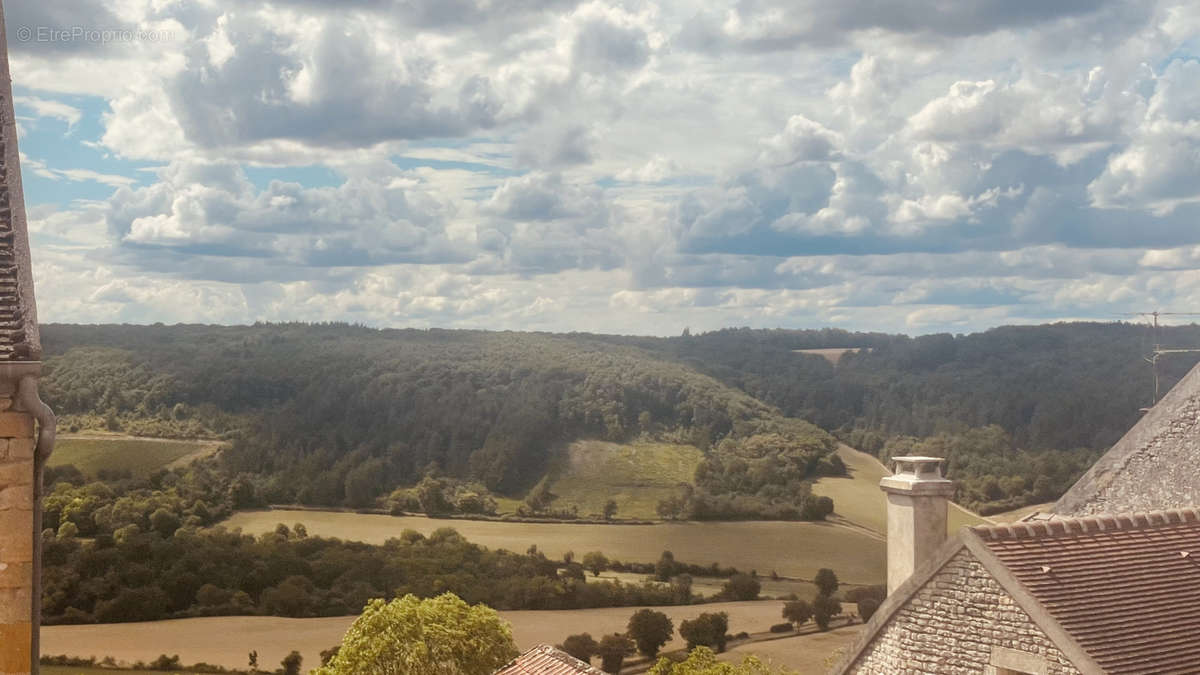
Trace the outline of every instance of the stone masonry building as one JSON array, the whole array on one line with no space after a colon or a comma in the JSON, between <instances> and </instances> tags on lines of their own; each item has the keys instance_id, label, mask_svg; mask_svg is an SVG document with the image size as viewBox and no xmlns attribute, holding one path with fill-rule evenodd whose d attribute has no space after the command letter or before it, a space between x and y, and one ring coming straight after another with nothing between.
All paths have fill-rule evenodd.
<instances>
[{"instance_id":1,"label":"stone masonry building","mask_svg":"<svg viewBox=\"0 0 1200 675\"><path fill-rule=\"evenodd\" d=\"M3 21L3 9L0 5L0 675L37 673L40 602L41 473L53 444L55 421L48 407L39 400L37 385L41 369L41 354L25 218L10 75Z\"/></svg>"}]
</instances>

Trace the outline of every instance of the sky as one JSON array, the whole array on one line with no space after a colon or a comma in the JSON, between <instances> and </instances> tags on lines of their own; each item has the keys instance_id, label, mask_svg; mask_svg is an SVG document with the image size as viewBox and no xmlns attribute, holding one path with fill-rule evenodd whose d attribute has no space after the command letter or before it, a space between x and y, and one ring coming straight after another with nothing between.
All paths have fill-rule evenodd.
<instances>
[{"instance_id":1,"label":"sky","mask_svg":"<svg viewBox=\"0 0 1200 675\"><path fill-rule=\"evenodd\" d=\"M1083 319L1111 321L1142 311L1200 312L1200 2L1170 0L340 0L4 0L40 321L90 323L345 321L377 326L675 334L737 326L964 333L1004 324Z\"/></svg>"}]
</instances>

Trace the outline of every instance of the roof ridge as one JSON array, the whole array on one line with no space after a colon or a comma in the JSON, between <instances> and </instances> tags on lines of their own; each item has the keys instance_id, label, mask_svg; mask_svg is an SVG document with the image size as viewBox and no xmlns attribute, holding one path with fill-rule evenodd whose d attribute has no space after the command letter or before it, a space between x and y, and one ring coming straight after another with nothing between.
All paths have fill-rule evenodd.
<instances>
[{"instance_id":1,"label":"roof ridge","mask_svg":"<svg viewBox=\"0 0 1200 675\"><path fill-rule=\"evenodd\" d=\"M1076 518L1056 517L1050 520L1032 521L1023 521L1012 523L974 526L969 529L986 541L993 541L1093 534L1104 532L1140 530L1166 526L1200 522L1200 507L1117 514L1105 514Z\"/></svg>"}]
</instances>

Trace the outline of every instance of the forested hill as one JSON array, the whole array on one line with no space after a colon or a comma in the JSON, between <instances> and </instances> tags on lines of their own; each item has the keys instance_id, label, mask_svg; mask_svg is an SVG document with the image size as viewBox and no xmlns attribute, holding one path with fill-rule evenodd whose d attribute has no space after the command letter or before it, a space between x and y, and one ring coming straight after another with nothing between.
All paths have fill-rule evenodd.
<instances>
[{"instance_id":1,"label":"forested hill","mask_svg":"<svg viewBox=\"0 0 1200 675\"><path fill-rule=\"evenodd\" d=\"M692 509L693 514L770 514L805 502L808 478L839 469L830 459L833 439L804 418L878 455L921 449L949 456L966 505L993 510L1056 497L1093 459L1132 426L1154 389L1149 366L1143 359L1157 337L1139 324L1068 323L1026 327L1004 327L968 336L934 335L913 338L875 333L734 329L670 338L441 330L378 330L345 325L278 324L249 326L45 326L43 339L48 363L42 393L68 429L104 427L145 435L224 437L233 441L223 460L229 471L255 476L264 500L365 507L397 487L414 485L429 473L479 481L499 493L520 496L544 475L554 453L571 440L587 438L627 441L642 436L695 445L707 454L696 481L699 497L725 497L725 503ZM1192 354L1172 354L1161 360L1164 393L1197 360ZM1200 327L1164 328L1157 338L1166 347L1200 347ZM794 350L860 346L870 350L844 356L838 364Z\"/></svg>"},{"instance_id":2,"label":"forested hill","mask_svg":"<svg viewBox=\"0 0 1200 675\"><path fill-rule=\"evenodd\" d=\"M1139 408L1149 405L1153 394L1152 370L1143 358L1152 351L1156 336L1147 325L1130 323L1059 323L1035 326L1008 326L968 335L937 334L918 337L826 330L809 331L733 329L667 339L610 337L615 342L639 346L677 359L782 410L787 415L805 418L828 430L858 428L894 435L926 436L997 424L1010 434L1015 446L1035 450L1079 448L1106 449L1140 418ZM1161 393L1167 392L1200 358L1200 354L1169 354L1160 359ZM1200 348L1200 326L1163 327L1157 337L1164 347ZM797 353L793 350L860 346L871 350L844 355L836 367L820 356Z\"/></svg>"},{"instance_id":3,"label":"forested hill","mask_svg":"<svg viewBox=\"0 0 1200 675\"><path fill-rule=\"evenodd\" d=\"M259 476L268 501L365 506L399 486L412 485L429 473L482 481L491 490L518 495L544 475L551 454L577 437L626 441L643 434L694 445L707 452L704 477L696 486L711 496L738 494L757 497L744 516L778 503L794 511L807 495L807 478L832 465L820 462L836 447L830 435L805 422L784 418L776 409L677 361L638 348L585 337L526 333L429 330L377 330L344 325L277 324L240 327L190 326L45 326L43 333L47 364L42 393L69 429L101 426L147 435L218 435L233 441L223 460L230 470Z\"/></svg>"}]
</instances>

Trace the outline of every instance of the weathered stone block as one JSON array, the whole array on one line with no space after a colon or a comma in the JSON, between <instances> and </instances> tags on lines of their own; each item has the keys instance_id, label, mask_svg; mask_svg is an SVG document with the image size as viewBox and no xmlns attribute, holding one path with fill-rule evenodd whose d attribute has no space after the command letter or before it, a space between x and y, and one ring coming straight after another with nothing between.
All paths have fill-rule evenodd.
<instances>
[{"instance_id":1,"label":"weathered stone block","mask_svg":"<svg viewBox=\"0 0 1200 675\"><path fill-rule=\"evenodd\" d=\"M6 486L0 482L0 511L5 511L13 509L22 510L32 510L33 504L33 490L32 485L24 485Z\"/></svg>"},{"instance_id":2,"label":"weathered stone block","mask_svg":"<svg viewBox=\"0 0 1200 675\"><path fill-rule=\"evenodd\" d=\"M32 438L34 430L33 417L26 413L6 411L7 412L0 412L0 438Z\"/></svg>"},{"instance_id":3,"label":"weathered stone block","mask_svg":"<svg viewBox=\"0 0 1200 675\"><path fill-rule=\"evenodd\" d=\"M0 562L0 589L23 588L31 588L33 578L31 562L17 563Z\"/></svg>"},{"instance_id":4,"label":"weathered stone block","mask_svg":"<svg viewBox=\"0 0 1200 675\"><path fill-rule=\"evenodd\" d=\"M32 461L12 461L11 460L0 463L0 485L7 486L25 486L32 485L34 470Z\"/></svg>"},{"instance_id":5,"label":"weathered stone block","mask_svg":"<svg viewBox=\"0 0 1200 675\"><path fill-rule=\"evenodd\" d=\"M11 564L31 561L33 554L33 511L21 510L0 511L0 562Z\"/></svg>"},{"instance_id":6,"label":"weathered stone block","mask_svg":"<svg viewBox=\"0 0 1200 675\"><path fill-rule=\"evenodd\" d=\"M0 623L0 673L31 673L32 626L27 623Z\"/></svg>"},{"instance_id":7,"label":"weathered stone block","mask_svg":"<svg viewBox=\"0 0 1200 675\"><path fill-rule=\"evenodd\" d=\"M0 626L28 622L31 610L31 595L29 589L10 589L0 588Z\"/></svg>"},{"instance_id":8,"label":"weathered stone block","mask_svg":"<svg viewBox=\"0 0 1200 675\"><path fill-rule=\"evenodd\" d=\"M7 455L10 460L16 460L23 459L32 460L35 454L36 442L31 436L30 438L13 438L7 440ZM0 441L0 445L5 444Z\"/></svg>"}]
</instances>

